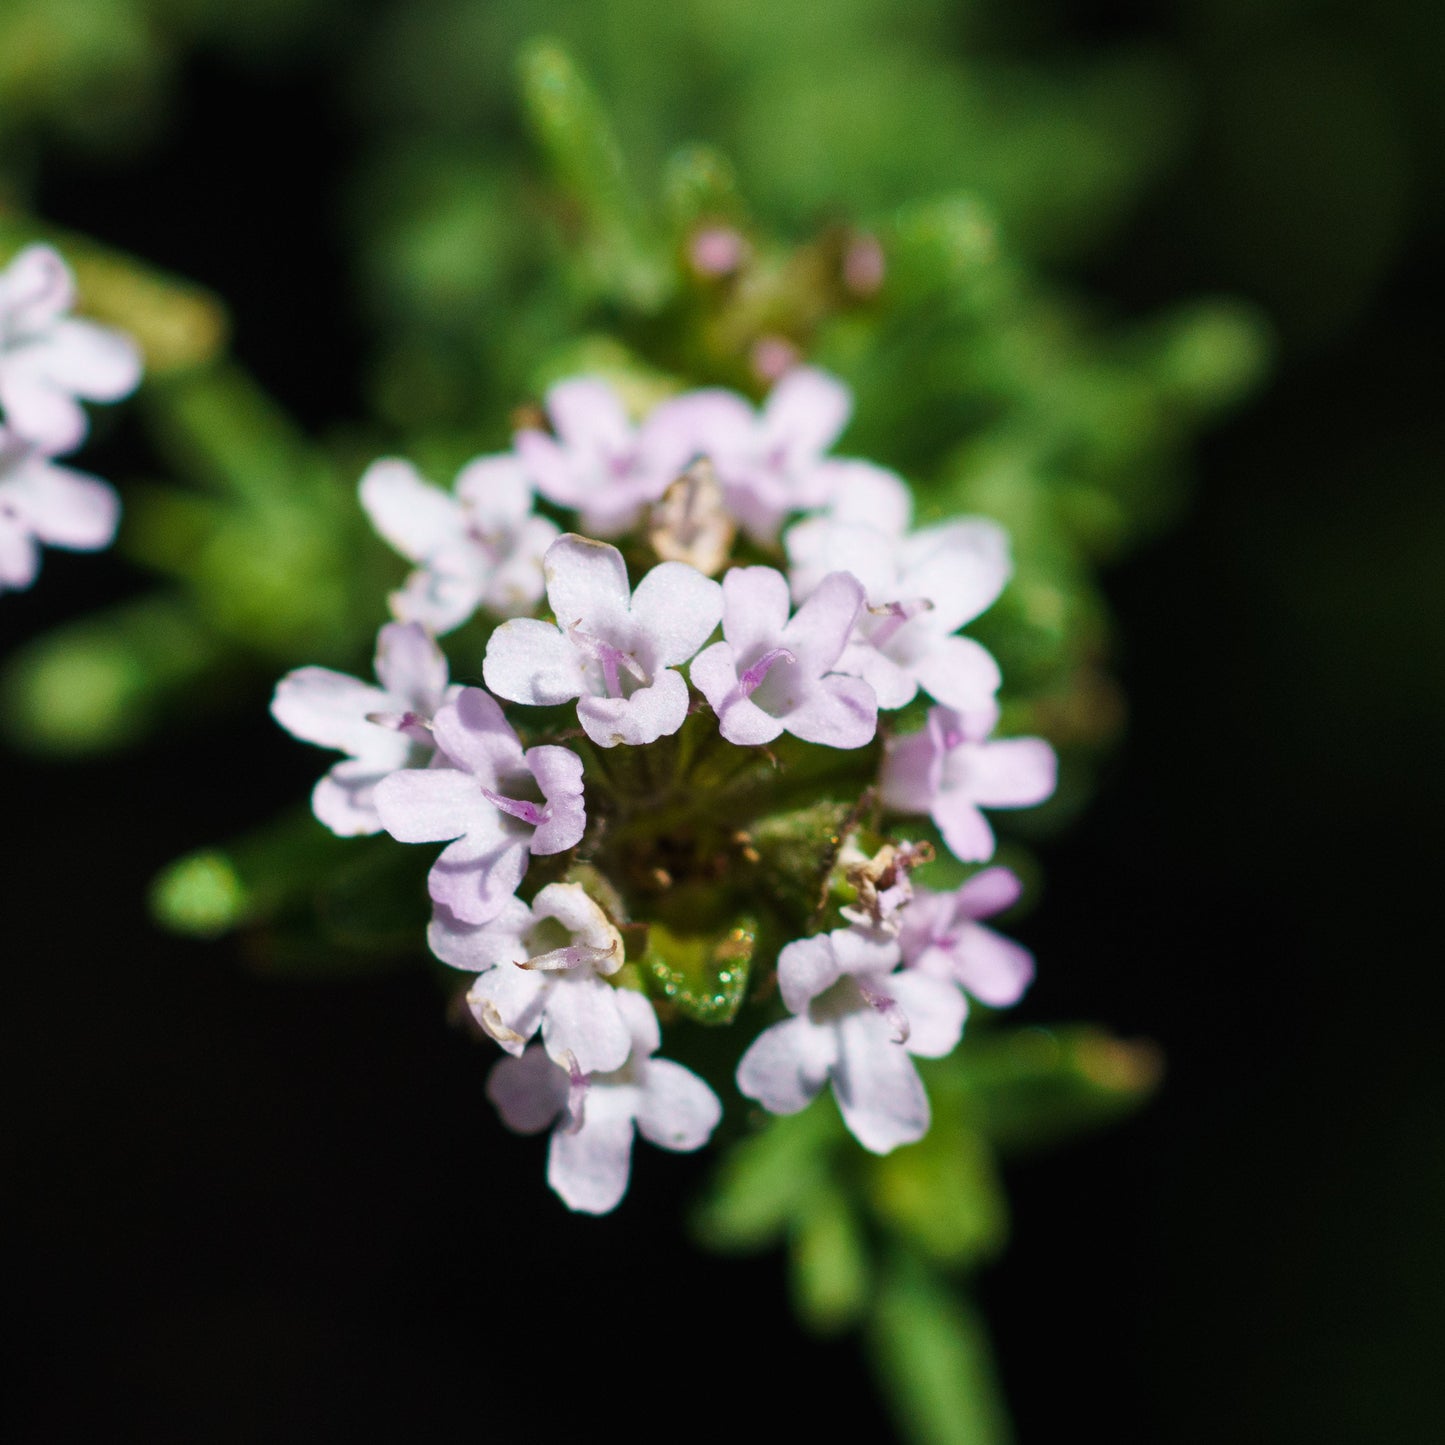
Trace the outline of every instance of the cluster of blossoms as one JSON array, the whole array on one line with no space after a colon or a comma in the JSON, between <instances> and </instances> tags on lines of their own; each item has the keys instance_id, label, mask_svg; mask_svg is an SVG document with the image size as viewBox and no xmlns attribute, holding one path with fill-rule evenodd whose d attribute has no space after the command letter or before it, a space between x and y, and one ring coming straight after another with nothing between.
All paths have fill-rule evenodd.
<instances>
[{"instance_id":1,"label":"cluster of blossoms","mask_svg":"<svg viewBox=\"0 0 1445 1445\"><path fill-rule=\"evenodd\" d=\"M38 573L40 543L83 551L103 548L113 539L119 518L119 501L109 483L56 463L55 459L79 447L89 425L78 400L111 402L128 395L140 381L142 358L132 339L118 331L68 315L75 302L75 280L61 256L49 246L26 246L0 273L0 590L28 588Z\"/></svg>"},{"instance_id":2,"label":"cluster of blossoms","mask_svg":"<svg viewBox=\"0 0 1445 1445\"><path fill-rule=\"evenodd\" d=\"M824 372L798 367L781 378L760 411L735 393L705 388L662 403L635 425L615 391L594 378L561 382L545 398L549 429L522 430L509 454L476 459L443 491L402 460L377 461L361 480L361 501L379 532L414 565L377 640L376 685L311 666L279 683L272 711L295 736L346 753L315 787L314 813L336 833L446 844L430 870L430 948L443 962L476 975L466 998L477 1023L504 1051L487 1087L505 1122L522 1133L551 1129L548 1181L572 1209L610 1211L626 1192L634 1133L674 1151L702 1147L722 1117L719 1098L699 1076L657 1054L671 1004L648 999L646 974L632 964L669 894L728 893L758 856L746 829L801 760L857 754L845 792L856 807L841 836L818 841L818 907L790 912L766 878L750 884L793 937L776 953L776 985L786 1015L754 1036L735 1070L738 1089L776 1115L798 1111L830 1084L849 1130L879 1154L924 1136L929 1105L911 1056L942 1057L959 1042L969 995L992 1007L1016 1002L1033 976L1031 955L981 922L1017 901L1019 881L1004 867L983 868L950 894L911 881L930 844L858 828L860 815L929 817L959 861L988 863L995 843L983 809L1031 806L1054 790L1055 756L1041 739L993 739L1000 674L989 652L959 631L995 601L1011 572L1006 537L993 523L969 518L913 530L908 486L876 464L827 455L851 415L849 392ZM438 639L480 615L494 619L480 667L485 687L453 685ZM763 802L735 818L727 781L757 763ZM927 697L924 727L903 734L878 718ZM749 1017L778 1012L769 989L754 987ZM632 585L627 558L650 565Z\"/></svg>"}]
</instances>

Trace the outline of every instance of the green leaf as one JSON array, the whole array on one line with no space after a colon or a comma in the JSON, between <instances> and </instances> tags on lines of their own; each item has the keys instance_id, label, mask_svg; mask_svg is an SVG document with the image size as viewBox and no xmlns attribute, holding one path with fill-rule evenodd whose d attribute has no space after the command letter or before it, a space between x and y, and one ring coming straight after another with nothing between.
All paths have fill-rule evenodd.
<instances>
[{"instance_id":1,"label":"green leaf","mask_svg":"<svg viewBox=\"0 0 1445 1445\"><path fill-rule=\"evenodd\" d=\"M915 1259L902 1254L892 1261L876 1299L865 1333L868 1350L903 1437L920 1445L1009 1445L1012 1433L985 1327L977 1310L967 1299L951 1291Z\"/></svg>"},{"instance_id":2,"label":"green leaf","mask_svg":"<svg viewBox=\"0 0 1445 1445\"><path fill-rule=\"evenodd\" d=\"M841 1191L826 1189L815 1193L810 1207L797 1213L790 1234L790 1280L795 1310L804 1325L820 1334L835 1333L857 1321L868 1299L869 1269L865 1245L854 1211Z\"/></svg>"},{"instance_id":3,"label":"green leaf","mask_svg":"<svg viewBox=\"0 0 1445 1445\"><path fill-rule=\"evenodd\" d=\"M792 1220L807 1210L819 1193L829 1187L826 1153L844 1137L837 1111L814 1104L796 1115L771 1118L758 1132L732 1147L717 1170L708 1194L693 1218L694 1232L703 1244L719 1251L746 1252L761 1249L779 1240Z\"/></svg>"}]
</instances>

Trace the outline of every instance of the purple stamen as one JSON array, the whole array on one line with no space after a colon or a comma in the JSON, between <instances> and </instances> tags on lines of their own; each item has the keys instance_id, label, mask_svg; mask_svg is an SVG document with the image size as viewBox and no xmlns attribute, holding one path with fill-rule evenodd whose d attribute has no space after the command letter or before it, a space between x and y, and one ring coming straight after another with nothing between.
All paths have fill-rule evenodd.
<instances>
[{"instance_id":1,"label":"purple stamen","mask_svg":"<svg viewBox=\"0 0 1445 1445\"><path fill-rule=\"evenodd\" d=\"M372 724L403 733L413 741L429 745L433 740L431 723L426 717L409 710L400 713L373 713L367 715L366 720Z\"/></svg>"},{"instance_id":2,"label":"purple stamen","mask_svg":"<svg viewBox=\"0 0 1445 1445\"><path fill-rule=\"evenodd\" d=\"M571 1050L567 1050L565 1056L569 1077L568 1097L565 1109L568 1119L565 1132L572 1135L579 1132L585 1121L585 1106L587 1093L590 1086L590 1077L582 1073L575 1055Z\"/></svg>"},{"instance_id":3,"label":"purple stamen","mask_svg":"<svg viewBox=\"0 0 1445 1445\"><path fill-rule=\"evenodd\" d=\"M898 1005L895 999L875 987L860 981L858 984L859 990L866 1002L880 1014L889 1024L892 1030L892 1041L900 1045L905 1044L910 1034L910 1026L907 1016Z\"/></svg>"},{"instance_id":4,"label":"purple stamen","mask_svg":"<svg viewBox=\"0 0 1445 1445\"><path fill-rule=\"evenodd\" d=\"M793 664L797 660L794 653L784 647L775 647L767 652L739 677L739 689L744 697L749 697L763 681L774 664L781 659Z\"/></svg>"},{"instance_id":5,"label":"purple stamen","mask_svg":"<svg viewBox=\"0 0 1445 1445\"><path fill-rule=\"evenodd\" d=\"M482 787L483 796L501 811L534 827L539 826L544 820L546 808L530 801L513 799Z\"/></svg>"},{"instance_id":6,"label":"purple stamen","mask_svg":"<svg viewBox=\"0 0 1445 1445\"><path fill-rule=\"evenodd\" d=\"M867 609L871 615L886 618L884 622L873 631L868 640L876 648L881 648L909 621L924 612L933 610L935 604L927 598L918 598L907 601L897 601L877 606L871 606Z\"/></svg>"},{"instance_id":7,"label":"purple stamen","mask_svg":"<svg viewBox=\"0 0 1445 1445\"><path fill-rule=\"evenodd\" d=\"M616 951L616 945L612 944L605 948L576 943L519 961L516 966L524 969L548 971L570 970L586 966L595 967L611 959Z\"/></svg>"},{"instance_id":8,"label":"purple stamen","mask_svg":"<svg viewBox=\"0 0 1445 1445\"><path fill-rule=\"evenodd\" d=\"M620 671L624 671L645 687L650 681L646 673L632 656L602 639L581 631L579 625L575 623L569 626L568 633L573 643L601 666L609 697L621 697Z\"/></svg>"}]
</instances>

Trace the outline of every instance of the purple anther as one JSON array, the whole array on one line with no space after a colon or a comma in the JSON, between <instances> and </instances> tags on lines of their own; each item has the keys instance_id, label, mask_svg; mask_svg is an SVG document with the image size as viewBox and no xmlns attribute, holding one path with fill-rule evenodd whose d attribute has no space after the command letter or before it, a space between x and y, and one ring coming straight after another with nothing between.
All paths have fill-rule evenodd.
<instances>
[{"instance_id":1,"label":"purple anther","mask_svg":"<svg viewBox=\"0 0 1445 1445\"><path fill-rule=\"evenodd\" d=\"M497 793L484 787L480 790L485 798L501 811L522 821L533 827L539 827L545 819L545 808L530 801L513 799Z\"/></svg>"},{"instance_id":2,"label":"purple anther","mask_svg":"<svg viewBox=\"0 0 1445 1445\"><path fill-rule=\"evenodd\" d=\"M797 660L794 653L786 647L779 646L769 650L755 663L741 674L738 680L738 688L744 697L749 697L761 684L774 664L781 659L793 664Z\"/></svg>"},{"instance_id":3,"label":"purple anther","mask_svg":"<svg viewBox=\"0 0 1445 1445\"><path fill-rule=\"evenodd\" d=\"M866 1002L882 1016L891 1027L893 1042L901 1045L906 1043L910 1034L909 1020L894 998L860 979L858 983L859 990Z\"/></svg>"}]
</instances>

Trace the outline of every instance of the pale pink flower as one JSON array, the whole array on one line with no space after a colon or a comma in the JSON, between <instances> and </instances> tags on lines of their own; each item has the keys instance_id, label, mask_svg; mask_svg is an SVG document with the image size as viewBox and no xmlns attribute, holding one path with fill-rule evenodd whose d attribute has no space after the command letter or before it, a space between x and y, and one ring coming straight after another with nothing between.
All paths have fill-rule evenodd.
<instances>
[{"instance_id":1,"label":"pale pink flower","mask_svg":"<svg viewBox=\"0 0 1445 1445\"><path fill-rule=\"evenodd\" d=\"M129 394L141 380L141 355L135 343L122 332L68 315L75 302L74 278L62 257L51 247L35 243L22 249L0 273L0 421L46 454L55 455L73 450L84 438L89 423L77 399L112 403Z\"/></svg>"},{"instance_id":2,"label":"pale pink flower","mask_svg":"<svg viewBox=\"0 0 1445 1445\"><path fill-rule=\"evenodd\" d=\"M465 923L485 923L499 914L525 875L531 855L560 853L577 845L585 829L582 762L572 751L553 745L524 749L493 698L481 689L469 687L436 712L431 728L440 753L433 768L393 772L375 788L375 808L386 831L402 842L451 841L431 869L428 880L431 897Z\"/></svg>"},{"instance_id":3,"label":"pale pink flower","mask_svg":"<svg viewBox=\"0 0 1445 1445\"><path fill-rule=\"evenodd\" d=\"M1033 979L1035 968L1032 952L979 922L1013 906L1022 894L1022 884L1008 868L992 867L979 872L954 891L943 893L916 886L911 902L902 910L899 943L906 965L934 978L951 980L981 1002L994 1008L1015 1005Z\"/></svg>"},{"instance_id":4,"label":"pale pink flower","mask_svg":"<svg viewBox=\"0 0 1445 1445\"><path fill-rule=\"evenodd\" d=\"M826 578L791 619L788 582L776 570L761 566L729 570L723 579L724 639L699 654L690 668L691 678L718 715L722 737L743 746L766 744L786 730L804 741L848 749L865 746L876 732L877 706L871 687L859 679L834 672L863 604L862 587L852 575L840 572Z\"/></svg>"},{"instance_id":5,"label":"pale pink flower","mask_svg":"<svg viewBox=\"0 0 1445 1445\"><path fill-rule=\"evenodd\" d=\"M340 750L349 756L323 776L312 793L312 806L317 819L340 836L370 835L383 830L375 805L376 785L398 769L424 766L434 753L431 719L444 701L454 698L460 689L448 686L447 660L425 629L416 624L391 623L380 628L374 664L379 687L329 669L312 666L292 671L278 684L270 709L276 720L294 736L320 746Z\"/></svg>"},{"instance_id":6,"label":"pale pink flower","mask_svg":"<svg viewBox=\"0 0 1445 1445\"><path fill-rule=\"evenodd\" d=\"M889 809L906 814L928 814L938 827L948 847L961 862L987 862L996 847L993 832L980 808L1016 808L1036 805L1051 796L1057 782L1057 759L1049 743L1037 738L989 739L999 713L996 706L964 715L942 707L931 708L923 731L889 740L880 781L881 799Z\"/></svg>"},{"instance_id":7,"label":"pale pink flower","mask_svg":"<svg viewBox=\"0 0 1445 1445\"><path fill-rule=\"evenodd\" d=\"M736 1071L739 1090L774 1114L796 1114L830 1082L845 1124L864 1147L880 1155L925 1136L931 1119L927 1097L910 1055L942 1058L959 1042L967 1004L958 988L918 971L894 971L900 957L897 939L852 927L790 943L778 957L778 979L783 1001L794 1016L764 1030L744 1054Z\"/></svg>"},{"instance_id":8,"label":"pale pink flower","mask_svg":"<svg viewBox=\"0 0 1445 1445\"><path fill-rule=\"evenodd\" d=\"M484 662L484 681L497 696L534 705L555 705L577 698L579 723L598 746L643 745L680 729L689 705L686 682L676 668L690 659L717 625L723 607L721 587L684 562L663 562L647 573L634 591L630 591L625 564L616 547L567 533L550 547L544 560L548 600L556 620L516 619L503 624L490 638Z\"/></svg>"},{"instance_id":9,"label":"pale pink flower","mask_svg":"<svg viewBox=\"0 0 1445 1445\"><path fill-rule=\"evenodd\" d=\"M595 1214L607 1213L617 1206L628 1188L634 1133L663 1148L684 1153L703 1147L721 1119L721 1105L712 1090L692 1072L674 1062L653 1057L661 1042L658 1022L649 1002L636 991L619 989L617 1003L631 1035L632 1051L621 1069L589 1075L557 1066L542 1048L529 1048L521 1057L502 1059L491 1071L486 1090L507 1125L518 1133L538 1133L555 1122L549 1148L547 1177L550 1186L572 1210Z\"/></svg>"},{"instance_id":10,"label":"pale pink flower","mask_svg":"<svg viewBox=\"0 0 1445 1445\"><path fill-rule=\"evenodd\" d=\"M555 523L532 512L532 487L518 459L509 455L476 458L458 474L453 495L426 482L408 461L384 458L370 466L360 482L361 501L377 531L400 553L418 566L401 589L390 596L392 611L401 622L420 622L440 636L466 623L479 608L504 617L529 612L543 596L542 556L559 533Z\"/></svg>"}]
</instances>

